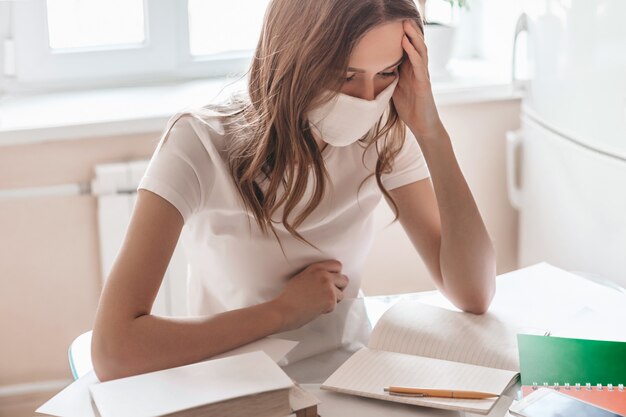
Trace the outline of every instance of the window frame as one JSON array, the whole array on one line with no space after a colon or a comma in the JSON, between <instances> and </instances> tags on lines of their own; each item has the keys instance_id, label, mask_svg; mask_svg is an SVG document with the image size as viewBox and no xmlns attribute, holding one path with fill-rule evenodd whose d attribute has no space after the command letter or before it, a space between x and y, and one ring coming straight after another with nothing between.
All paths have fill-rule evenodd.
<instances>
[{"instance_id":1,"label":"window frame","mask_svg":"<svg viewBox=\"0 0 626 417\"><path fill-rule=\"evenodd\" d=\"M15 46L15 73L8 81L7 92L22 91L72 90L82 88L160 83L182 79L206 78L237 75L246 71L251 59L251 53L224 54L218 56L198 57L190 55L187 12L187 0L144 0L145 42L138 45L95 48L89 50L55 51L49 47L47 5L45 0L13 2L12 7L13 39Z\"/></svg>"},{"instance_id":2,"label":"window frame","mask_svg":"<svg viewBox=\"0 0 626 417\"><path fill-rule=\"evenodd\" d=\"M144 0L146 41L139 46L107 47L72 52L54 51L49 47L47 21L46 0L11 2L11 19L14 50L15 74L2 76L6 93L33 92L163 84L188 80L225 77L236 77L242 75L248 70L252 57L252 52L231 52L207 56L193 56L190 52L189 22L187 14L189 0ZM481 40L478 35L471 42L480 46Z\"/></svg>"},{"instance_id":3,"label":"window frame","mask_svg":"<svg viewBox=\"0 0 626 417\"><path fill-rule=\"evenodd\" d=\"M14 82L18 85L39 90L48 87L52 84L70 85L81 84L92 84L106 79L110 82L122 81L146 76L146 69L150 67L150 72L162 73L174 70L176 63L173 58L177 42L175 38L176 32L171 16L176 12L173 2L166 0L144 0L145 26L145 43L136 46L106 47L81 51L53 51L49 46L47 10L47 1L19 1L13 4L13 17L16 71Z\"/></svg>"}]
</instances>

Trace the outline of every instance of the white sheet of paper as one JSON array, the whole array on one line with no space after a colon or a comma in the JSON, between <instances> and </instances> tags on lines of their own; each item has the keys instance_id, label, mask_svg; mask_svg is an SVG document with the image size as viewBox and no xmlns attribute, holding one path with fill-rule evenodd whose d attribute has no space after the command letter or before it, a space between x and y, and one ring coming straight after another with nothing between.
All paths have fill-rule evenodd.
<instances>
[{"instance_id":1,"label":"white sheet of paper","mask_svg":"<svg viewBox=\"0 0 626 417\"><path fill-rule=\"evenodd\" d=\"M96 417L93 409L89 392L89 386L100 382L95 374L93 370L72 383L60 392L37 409L36 412L44 414L62 417Z\"/></svg>"},{"instance_id":2,"label":"white sheet of paper","mask_svg":"<svg viewBox=\"0 0 626 417\"><path fill-rule=\"evenodd\" d=\"M72 383L37 409L36 413L46 414L59 417L95 417L90 395L89 392L89 386L100 382L95 374L93 370ZM222 354L210 359L215 359L258 350L262 350L276 362L283 358L286 354L299 343L295 341L267 337Z\"/></svg>"},{"instance_id":3,"label":"white sheet of paper","mask_svg":"<svg viewBox=\"0 0 626 417\"><path fill-rule=\"evenodd\" d=\"M560 325L551 331L551 336L597 340L626 342L626 326L623 325L623 315L610 314L598 311L590 307L584 307L576 312L569 321L564 322Z\"/></svg>"},{"instance_id":4,"label":"white sheet of paper","mask_svg":"<svg viewBox=\"0 0 626 417\"><path fill-rule=\"evenodd\" d=\"M569 321L573 321L581 308L587 307L592 310L603 311L626 311L626 295L611 288L599 284L545 262L541 262L527 267L506 273L498 276L496 294L489 309L490 313L507 323L547 330L557 329ZM419 299L420 302L459 311L451 302L439 292Z\"/></svg>"},{"instance_id":5,"label":"white sheet of paper","mask_svg":"<svg viewBox=\"0 0 626 417\"><path fill-rule=\"evenodd\" d=\"M265 352L273 361L277 363L300 342L296 341L288 340L269 337L267 337L248 344L208 359L211 360L261 350Z\"/></svg>"}]
</instances>

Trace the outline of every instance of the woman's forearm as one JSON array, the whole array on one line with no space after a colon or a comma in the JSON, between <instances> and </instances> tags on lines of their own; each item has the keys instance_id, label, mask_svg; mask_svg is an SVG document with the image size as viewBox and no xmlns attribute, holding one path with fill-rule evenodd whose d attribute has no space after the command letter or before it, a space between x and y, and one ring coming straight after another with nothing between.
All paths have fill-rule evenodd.
<instances>
[{"instance_id":1,"label":"woman's forearm","mask_svg":"<svg viewBox=\"0 0 626 417\"><path fill-rule=\"evenodd\" d=\"M428 136L416 136L428 165L440 212L441 227L440 263L443 280L442 287L447 296L460 308L468 312L481 313L486 311L495 293L496 264L494 247L473 197L455 157L450 138L442 124L439 130Z\"/></svg>"},{"instance_id":2,"label":"woman's forearm","mask_svg":"<svg viewBox=\"0 0 626 417\"><path fill-rule=\"evenodd\" d=\"M111 326L115 331L101 332L95 327L92 343L92 357L95 371L99 379L103 381L194 363L281 331L283 324L282 311L274 301L230 311L208 317L196 317L176 318L145 315L136 318L123 325Z\"/></svg>"}]
</instances>

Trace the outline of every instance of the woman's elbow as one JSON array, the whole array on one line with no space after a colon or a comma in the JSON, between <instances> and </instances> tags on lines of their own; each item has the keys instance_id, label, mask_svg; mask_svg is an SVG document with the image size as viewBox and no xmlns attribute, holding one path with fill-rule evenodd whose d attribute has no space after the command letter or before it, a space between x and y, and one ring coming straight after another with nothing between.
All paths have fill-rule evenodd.
<instances>
[{"instance_id":1,"label":"woman's elbow","mask_svg":"<svg viewBox=\"0 0 626 417\"><path fill-rule=\"evenodd\" d=\"M91 356L94 373L100 382L104 382L120 378L124 376L123 372L126 367L125 355L121 351L119 345L114 342L105 340L98 334L94 331L92 338L91 349Z\"/></svg>"},{"instance_id":2,"label":"woman's elbow","mask_svg":"<svg viewBox=\"0 0 626 417\"><path fill-rule=\"evenodd\" d=\"M470 305L466 307L465 307L460 308L465 312L474 314L479 315L481 315L487 312L489 307L490 303L483 303L485 302L478 304L480 303Z\"/></svg>"},{"instance_id":3,"label":"woman's elbow","mask_svg":"<svg viewBox=\"0 0 626 417\"><path fill-rule=\"evenodd\" d=\"M479 315L483 314L487 312L490 306L495 295L495 283L490 289L480 296L474 297L470 300L468 300L464 303L458 307L464 311L470 313Z\"/></svg>"}]
</instances>

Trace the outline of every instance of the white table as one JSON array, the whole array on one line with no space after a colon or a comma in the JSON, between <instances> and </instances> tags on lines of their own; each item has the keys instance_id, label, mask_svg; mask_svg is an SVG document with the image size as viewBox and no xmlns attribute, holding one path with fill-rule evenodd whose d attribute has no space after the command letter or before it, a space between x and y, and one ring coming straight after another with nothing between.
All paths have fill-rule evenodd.
<instances>
[{"instance_id":1,"label":"white table","mask_svg":"<svg viewBox=\"0 0 626 417\"><path fill-rule=\"evenodd\" d=\"M512 324L549 330L555 336L626 341L626 327L623 323L626 316L626 294L620 287L604 285L554 267L546 263L542 263L498 276L496 295L487 313ZM332 351L289 365L283 369L306 389L316 395L321 401L318 407L320 417L371 416L399 417L404 416L479 416L473 413L456 412L387 402L321 390L319 385L352 353L347 351ZM390 296L364 297L368 317L373 326L387 309L401 299L410 299L458 311L450 302L437 291ZM503 395L488 417L500 417L508 415L509 405L519 396L519 382Z\"/></svg>"},{"instance_id":2,"label":"white table","mask_svg":"<svg viewBox=\"0 0 626 417\"><path fill-rule=\"evenodd\" d=\"M496 295L487 313L495 316L501 320L515 325L550 330L552 335L593 339L626 341L626 327L623 322L626 315L626 290L611 283L600 284L554 267L546 263L542 263L498 276ZM478 414L449 411L388 402L320 390L320 384L354 352L343 350L336 350L317 355L283 367L286 372L306 389L316 395L321 401L317 411L321 417L377 416L393 417L416 416L475 417ZM367 318L373 327L384 312L401 299L410 299L458 311L450 302L437 291L387 296L366 297L358 300L363 303ZM505 392L488 417L504 417L511 403L518 396L519 383ZM75 348L86 358L90 357L89 336L77 342ZM84 394L73 392L67 394L67 398L87 398L86 409L90 410L89 397L85 387L81 386ZM82 370L79 374L91 369L91 362L88 358Z\"/></svg>"}]
</instances>

